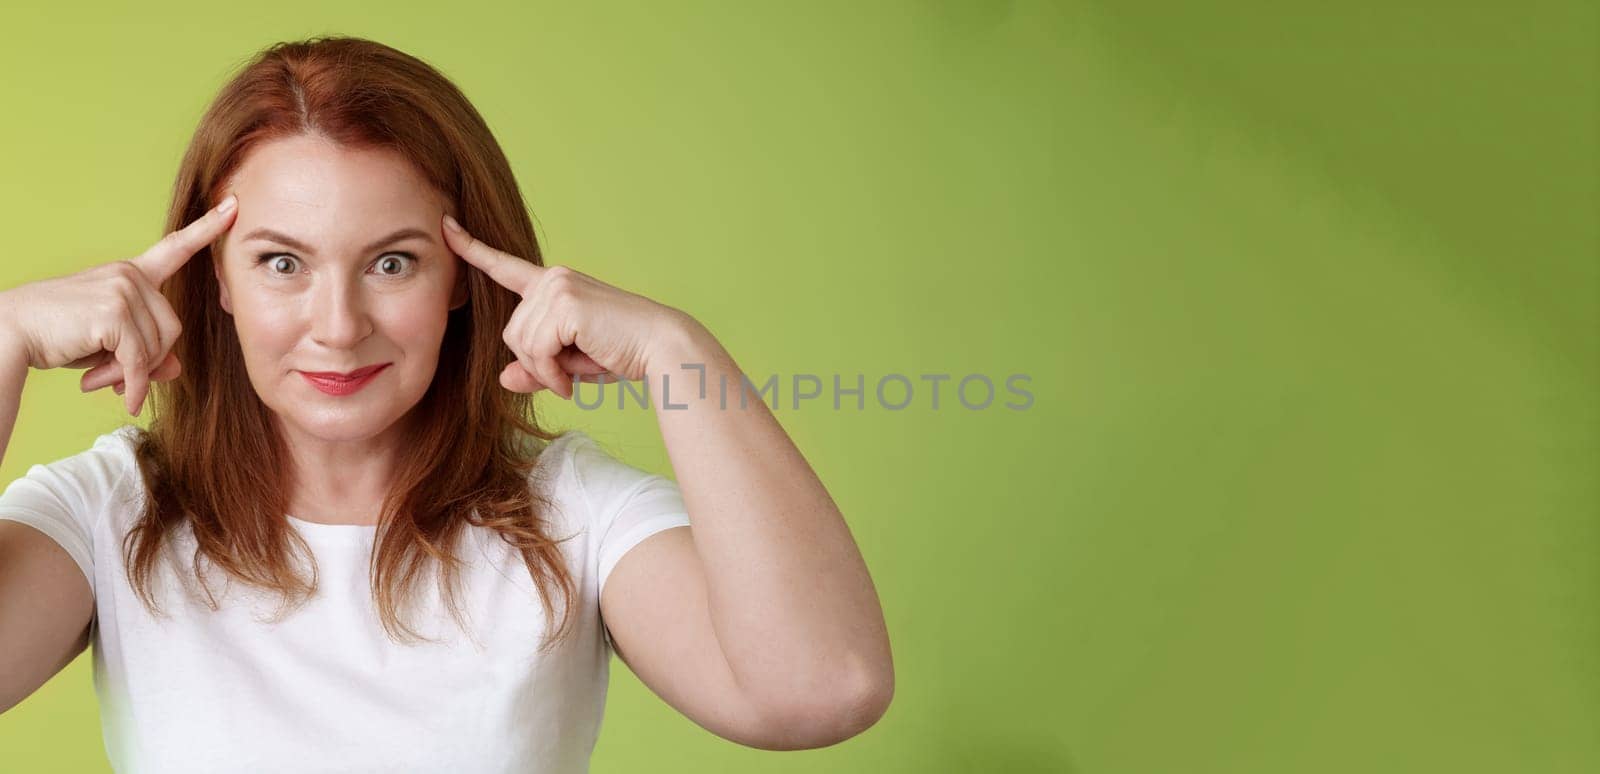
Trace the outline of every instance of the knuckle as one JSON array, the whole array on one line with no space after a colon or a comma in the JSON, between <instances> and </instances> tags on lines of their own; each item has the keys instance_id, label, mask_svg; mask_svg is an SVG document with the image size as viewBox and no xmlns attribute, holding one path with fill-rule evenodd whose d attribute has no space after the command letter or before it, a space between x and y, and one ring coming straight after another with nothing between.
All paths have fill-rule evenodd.
<instances>
[{"instance_id":1,"label":"knuckle","mask_svg":"<svg viewBox=\"0 0 1600 774\"><path fill-rule=\"evenodd\" d=\"M575 298L578 286L576 275L572 270L561 267L552 270L546 276L545 281L548 285L549 298L553 300L569 301Z\"/></svg>"},{"instance_id":2,"label":"knuckle","mask_svg":"<svg viewBox=\"0 0 1600 774\"><path fill-rule=\"evenodd\" d=\"M115 293L103 301L101 307L105 314L117 318L121 318L125 317L130 313L131 309L130 303L127 296L122 293Z\"/></svg>"},{"instance_id":3,"label":"knuckle","mask_svg":"<svg viewBox=\"0 0 1600 774\"><path fill-rule=\"evenodd\" d=\"M119 267L109 280L110 286L116 291L118 295L125 296L130 293L138 291L138 284L131 273L138 270L131 265L125 263L119 263Z\"/></svg>"}]
</instances>

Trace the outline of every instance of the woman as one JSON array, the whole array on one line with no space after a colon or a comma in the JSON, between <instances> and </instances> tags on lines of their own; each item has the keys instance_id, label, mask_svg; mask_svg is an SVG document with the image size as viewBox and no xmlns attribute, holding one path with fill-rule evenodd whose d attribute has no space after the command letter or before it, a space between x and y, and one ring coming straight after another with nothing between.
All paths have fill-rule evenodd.
<instances>
[{"instance_id":1,"label":"woman","mask_svg":"<svg viewBox=\"0 0 1600 774\"><path fill-rule=\"evenodd\" d=\"M611 649L662 699L711 732L749 746L787 750L832 744L867 729L888 707L893 672L882 612L861 556L828 492L761 401L722 401L700 382L743 384L734 358L691 315L543 260L511 170L485 123L457 88L427 64L376 42L338 37L275 45L261 53L219 95L198 126L179 173L165 238L138 257L4 291L0 304L0 449L8 442L28 368L86 367L84 391L112 386L136 415L148 393L154 410L148 432L129 425L100 437L88 451L27 471L0 498L0 710L19 702L91 643L107 752L118 771L584 771L599 728ZM559 434L538 425L530 398L545 389L570 399L574 380L645 380L677 482L619 462L579 430Z\"/></svg>"}]
</instances>

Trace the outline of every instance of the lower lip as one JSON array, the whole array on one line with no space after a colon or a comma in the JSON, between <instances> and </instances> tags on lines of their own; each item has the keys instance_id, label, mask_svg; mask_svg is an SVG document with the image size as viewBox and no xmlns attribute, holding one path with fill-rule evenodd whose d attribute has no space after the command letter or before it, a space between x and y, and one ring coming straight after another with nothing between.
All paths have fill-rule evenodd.
<instances>
[{"instance_id":1,"label":"lower lip","mask_svg":"<svg viewBox=\"0 0 1600 774\"><path fill-rule=\"evenodd\" d=\"M302 377L310 384L323 393L336 396L343 396L357 392L388 368L388 363L364 376L356 379L343 379L314 376L301 372Z\"/></svg>"}]
</instances>

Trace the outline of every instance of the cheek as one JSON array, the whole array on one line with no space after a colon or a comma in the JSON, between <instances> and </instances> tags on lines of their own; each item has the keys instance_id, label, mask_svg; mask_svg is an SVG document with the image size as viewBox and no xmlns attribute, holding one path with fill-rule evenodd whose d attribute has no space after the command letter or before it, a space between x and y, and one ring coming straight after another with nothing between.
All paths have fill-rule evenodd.
<instances>
[{"instance_id":1,"label":"cheek","mask_svg":"<svg viewBox=\"0 0 1600 774\"><path fill-rule=\"evenodd\" d=\"M372 312L378 324L391 340L403 347L437 348L448 321L449 290L431 286L416 287L376 300Z\"/></svg>"},{"instance_id":2,"label":"cheek","mask_svg":"<svg viewBox=\"0 0 1600 774\"><path fill-rule=\"evenodd\" d=\"M291 348L298 334L299 326L298 310L293 301L275 293L246 285L234 288L231 293L233 310L232 319L242 347L247 357L253 359L274 356Z\"/></svg>"}]
</instances>

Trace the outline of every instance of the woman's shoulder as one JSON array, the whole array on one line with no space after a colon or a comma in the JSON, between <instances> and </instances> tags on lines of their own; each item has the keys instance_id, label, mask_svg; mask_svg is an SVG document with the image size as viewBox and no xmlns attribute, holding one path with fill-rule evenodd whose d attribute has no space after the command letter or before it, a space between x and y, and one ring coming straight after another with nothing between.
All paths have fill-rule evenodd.
<instances>
[{"instance_id":1,"label":"woman's shoulder","mask_svg":"<svg viewBox=\"0 0 1600 774\"><path fill-rule=\"evenodd\" d=\"M143 437L146 431L142 428L133 424L124 424L108 432L99 435L91 445L91 449L106 449L118 452L125 452L131 456L137 444Z\"/></svg>"},{"instance_id":2,"label":"woman's shoulder","mask_svg":"<svg viewBox=\"0 0 1600 774\"><path fill-rule=\"evenodd\" d=\"M645 488L676 489L676 483L665 475L652 472L628 461L633 456L623 442L603 442L583 430L572 429L564 432L543 451L540 462L554 495L560 500L580 503L591 521L602 517Z\"/></svg>"},{"instance_id":3,"label":"woman's shoulder","mask_svg":"<svg viewBox=\"0 0 1600 774\"><path fill-rule=\"evenodd\" d=\"M29 513L40 518L46 517L62 522L73 522L86 530L103 521L109 513L120 512L133 495L129 484L140 481L136 475L135 451L142 429L133 425L124 425L96 437L87 449L47 462L31 465L22 476L11 482L0 496L0 511Z\"/></svg>"},{"instance_id":4,"label":"woman's shoulder","mask_svg":"<svg viewBox=\"0 0 1600 774\"><path fill-rule=\"evenodd\" d=\"M591 488L599 487L618 475L626 476L629 471L644 475L650 474L626 462L627 451L621 442L602 442L584 430L569 428L548 443L540 455L538 466L548 475L568 476L575 485Z\"/></svg>"},{"instance_id":5,"label":"woman's shoulder","mask_svg":"<svg viewBox=\"0 0 1600 774\"><path fill-rule=\"evenodd\" d=\"M97 437L86 451L76 455L80 465L86 465L94 472L97 485L106 487L107 507L117 506L116 512L122 513L137 505L143 494L143 480L137 461L137 449L147 431L134 424L124 424Z\"/></svg>"},{"instance_id":6,"label":"woman's shoulder","mask_svg":"<svg viewBox=\"0 0 1600 774\"><path fill-rule=\"evenodd\" d=\"M120 478L130 470L135 463L137 446L145 431L137 425L126 424L96 436L89 447L68 456L43 464L47 468L60 471L94 471L112 479ZM106 484L117 483L113 480L102 480Z\"/></svg>"},{"instance_id":7,"label":"woman's shoulder","mask_svg":"<svg viewBox=\"0 0 1600 774\"><path fill-rule=\"evenodd\" d=\"M549 441L539 454L533 473L534 480L544 486L547 494L563 499L581 497L583 469L591 464L598 445L590 435L579 429L568 429Z\"/></svg>"}]
</instances>

